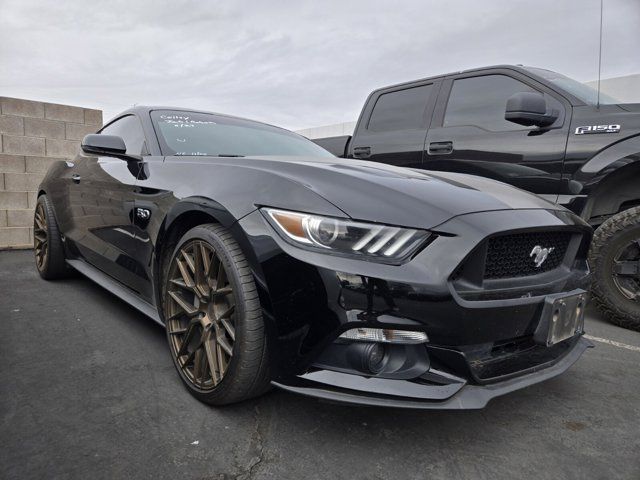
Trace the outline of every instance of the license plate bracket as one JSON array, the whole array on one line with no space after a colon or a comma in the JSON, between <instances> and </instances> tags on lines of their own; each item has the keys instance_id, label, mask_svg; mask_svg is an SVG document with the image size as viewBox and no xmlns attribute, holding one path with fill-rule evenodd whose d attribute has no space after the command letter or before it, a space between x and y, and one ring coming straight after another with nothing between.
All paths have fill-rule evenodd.
<instances>
[{"instance_id":1,"label":"license plate bracket","mask_svg":"<svg viewBox=\"0 0 640 480\"><path fill-rule=\"evenodd\" d=\"M577 290L572 292L552 295L546 297L540 321L534 335L535 342L549 347L562 341L584 332L584 315L587 299L587 293L583 290Z\"/></svg>"}]
</instances>

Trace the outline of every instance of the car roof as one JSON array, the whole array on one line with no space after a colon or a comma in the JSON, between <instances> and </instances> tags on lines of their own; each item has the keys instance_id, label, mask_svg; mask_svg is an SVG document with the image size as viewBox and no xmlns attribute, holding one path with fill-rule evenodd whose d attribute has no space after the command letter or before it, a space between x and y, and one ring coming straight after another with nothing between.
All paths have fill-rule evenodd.
<instances>
[{"instance_id":1,"label":"car roof","mask_svg":"<svg viewBox=\"0 0 640 480\"><path fill-rule=\"evenodd\" d=\"M156 105L152 106L146 105L136 105L119 113L104 124L103 128L118 119L124 116L133 114L143 119L148 119L149 115L152 111L161 110L208 114L234 119L247 121L269 126L285 130L284 128L264 122L242 117L221 113L198 109L178 107L174 106L164 106Z\"/></svg>"}]
</instances>

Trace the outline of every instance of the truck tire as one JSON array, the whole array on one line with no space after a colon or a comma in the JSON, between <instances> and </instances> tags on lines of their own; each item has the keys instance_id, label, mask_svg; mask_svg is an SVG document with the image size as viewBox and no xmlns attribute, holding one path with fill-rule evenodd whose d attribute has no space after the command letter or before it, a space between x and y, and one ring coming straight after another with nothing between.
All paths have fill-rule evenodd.
<instances>
[{"instance_id":1,"label":"truck tire","mask_svg":"<svg viewBox=\"0 0 640 480\"><path fill-rule=\"evenodd\" d=\"M640 207L635 207L617 214L605 221L595 232L589 256L589 263L593 273L592 293L596 304L610 322L622 327L640 331Z\"/></svg>"}]
</instances>

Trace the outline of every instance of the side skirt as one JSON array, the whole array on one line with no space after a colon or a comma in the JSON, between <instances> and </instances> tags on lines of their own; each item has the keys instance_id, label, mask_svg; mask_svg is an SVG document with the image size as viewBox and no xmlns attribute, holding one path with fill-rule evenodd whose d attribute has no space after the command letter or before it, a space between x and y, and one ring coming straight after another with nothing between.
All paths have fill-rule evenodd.
<instances>
[{"instance_id":1,"label":"side skirt","mask_svg":"<svg viewBox=\"0 0 640 480\"><path fill-rule=\"evenodd\" d=\"M74 260L67 259L66 262L73 268L111 293L129 304L156 322L164 327L156 308L147 302L141 299L131 290L93 266L81 260L73 259Z\"/></svg>"}]
</instances>

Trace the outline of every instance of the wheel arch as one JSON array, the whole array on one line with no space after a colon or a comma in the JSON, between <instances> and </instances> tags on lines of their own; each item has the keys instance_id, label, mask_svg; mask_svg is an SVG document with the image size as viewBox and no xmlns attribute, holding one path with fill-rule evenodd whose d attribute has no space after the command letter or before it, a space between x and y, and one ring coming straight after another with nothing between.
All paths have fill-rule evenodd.
<instances>
[{"instance_id":1,"label":"wheel arch","mask_svg":"<svg viewBox=\"0 0 640 480\"><path fill-rule=\"evenodd\" d=\"M219 224L227 228L243 252L251 268L263 307L270 311L270 298L266 289L263 272L244 230L237 224L238 219L230 211L217 201L203 197L191 197L182 200L174 205L165 217L159 230L155 243L153 264L154 294L158 304L161 300L161 293L164 264L180 239L186 232L197 226L210 223ZM159 309L162 318L161 308Z\"/></svg>"},{"instance_id":2,"label":"wheel arch","mask_svg":"<svg viewBox=\"0 0 640 480\"><path fill-rule=\"evenodd\" d=\"M639 205L640 205L640 155L638 155L639 159L637 161L631 162L614 170L600 180L590 196L589 203L589 219L601 219L604 221L609 216Z\"/></svg>"}]
</instances>

